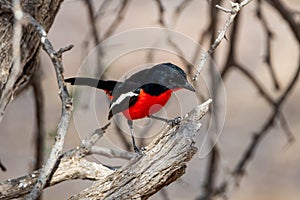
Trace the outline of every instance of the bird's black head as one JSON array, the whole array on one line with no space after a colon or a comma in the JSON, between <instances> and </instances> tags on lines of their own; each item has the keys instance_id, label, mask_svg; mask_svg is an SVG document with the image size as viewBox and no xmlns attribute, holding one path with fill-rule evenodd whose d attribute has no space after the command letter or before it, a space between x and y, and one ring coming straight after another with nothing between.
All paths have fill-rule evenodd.
<instances>
[{"instance_id":1,"label":"bird's black head","mask_svg":"<svg viewBox=\"0 0 300 200\"><path fill-rule=\"evenodd\" d=\"M184 88L189 90L195 92L195 90L192 85L188 82L186 73L179 67L171 63L164 63L156 65L149 70L149 77L153 77L151 81L154 83L156 83L166 87L169 89L174 90Z\"/></svg>"}]
</instances>

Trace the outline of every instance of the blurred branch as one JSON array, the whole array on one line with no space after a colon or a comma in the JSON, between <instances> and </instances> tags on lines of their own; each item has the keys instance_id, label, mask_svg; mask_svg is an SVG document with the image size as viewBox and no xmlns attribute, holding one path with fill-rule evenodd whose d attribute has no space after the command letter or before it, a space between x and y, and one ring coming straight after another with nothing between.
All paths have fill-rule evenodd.
<instances>
[{"instance_id":1,"label":"blurred branch","mask_svg":"<svg viewBox=\"0 0 300 200\"><path fill-rule=\"evenodd\" d=\"M200 63L198 67L197 71L193 78L194 81L197 81L197 79L209 56L211 56L214 51L225 37L225 35L228 29L233 22L235 18L241 9L246 5L252 1L250 0L244 0L240 3L235 3L231 2L231 8L229 17L227 19L224 24L222 28L218 33L218 35L214 43L213 43L208 51L201 54ZM221 6L216 7L220 9ZM224 11L224 9L223 8L222 10ZM226 10L228 10L229 9L225 9Z\"/></svg>"},{"instance_id":2,"label":"blurred branch","mask_svg":"<svg viewBox=\"0 0 300 200\"><path fill-rule=\"evenodd\" d=\"M1 161L0 159L0 168L2 171L6 171L7 169L6 168Z\"/></svg>"},{"instance_id":3,"label":"blurred branch","mask_svg":"<svg viewBox=\"0 0 300 200\"><path fill-rule=\"evenodd\" d=\"M214 194L215 188L215 184L217 176L218 168L219 154L219 150L217 146L214 146L211 151L210 154L210 160L208 161L208 165L206 169L207 169L204 185L203 187L204 191L199 198L196 199L201 200L211 200Z\"/></svg>"},{"instance_id":4,"label":"blurred branch","mask_svg":"<svg viewBox=\"0 0 300 200\"><path fill-rule=\"evenodd\" d=\"M98 18L102 17L105 12L105 11L108 7L113 1L109 0L104 0L100 6L97 10L95 14L94 18Z\"/></svg>"},{"instance_id":5,"label":"blurred branch","mask_svg":"<svg viewBox=\"0 0 300 200\"><path fill-rule=\"evenodd\" d=\"M280 112L279 115L279 120L280 124L282 127L287 137L288 143L288 145L294 142L295 141L295 137L291 130L290 131L290 127L289 126L286 118L282 112Z\"/></svg>"},{"instance_id":6,"label":"blurred branch","mask_svg":"<svg viewBox=\"0 0 300 200\"><path fill-rule=\"evenodd\" d=\"M121 123L120 122L118 118L115 118L116 122L114 127L115 127L116 132L118 136L122 142L125 148L125 150L130 151L131 151L132 146L131 142L129 142L123 132L119 127L117 124Z\"/></svg>"},{"instance_id":7,"label":"blurred branch","mask_svg":"<svg viewBox=\"0 0 300 200\"><path fill-rule=\"evenodd\" d=\"M257 2L256 15L260 21L264 30L265 34L266 48L266 52L264 57L265 57L264 61L265 61L270 71L270 74L273 81L274 88L277 90L279 90L280 89L279 82L275 73L274 68L272 61L272 56L271 49L272 51L271 45L273 37L273 33L266 20L265 16L263 15L261 6L262 2L263 1L259 0Z\"/></svg>"},{"instance_id":8,"label":"blurred branch","mask_svg":"<svg viewBox=\"0 0 300 200\"><path fill-rule=\"evenodd\" d=\"M98 37L99 32L97 26L96 27L96 22L93 5L93 1L91 0L85 0L84 2L87 7L88 11L88 15L91 28L94 41L95 46L97 46L100 42L99 35Z\"/></svg>"},{"instance_id":9,"label":"blurred branch","mask_svg":"<svg viewBox=\"0 0 300 200\"><path fill-rule=\"evenodd\" d=\"M159 15L159 20L158 20L161 25L165 27L166 25L165 20L164 22L164 17L165 9L161 0L154 0L156 3L158 7Z\"/></svg>"},{"instance_id":10,"label":"blurred branch","mask_svg":"<svg viewBox=\"0 0 300 200\"><path fill-rule=\"evenodd\" d=\"M104 33L103 40L107 38L112 35L112 34L119 26L122 22L128 9L130 0L122 0L122 2L120 6L120 8L117 13L117 16L112 23L106 32Z\"/></svg>"},{"instance_id":11,"label":"blurred branch","mask_svg":"<svg viewBox=\"0 0 300 200\"><path fill-rule=\"evenodd\" d=\"M35 102L35 114L37 126L35 133L35 159L34 170L36 170L42 167L43 161L44 146L45 140L44 142L44 137L46 134L45 126L44 111L44 99L41 80L41 74L36 71L33 75L31 83L33 90Z\"/></svg>"},{"instance_id":12,"label":"blurred branch","mask_svg":"<svg viewBox=\"0 0 300 200\"><path fill-rule=\"evenodd\" d=\"M294 12L286 7L280 0L266 0L266 2L267 2L279 13L289 26L297 41L299 42L300 40L300 26L298 22L294 19Z\"/></svg>"},{"instance_id":13,"label":"blurred branch","mask_svg":"<svg viewBox=\"0 0 300 200\"><path fill-rule=\"evenodd\" d=\"M266 91L263 87L261 83L244 67L237 61L233 53L231 53L229 58L230 62L227 61L227 65L225 67L229 68L229 66L239 70L244 76L248 78L255 87L259 91L261 95L269 104L273 108L272 112L268 118L263 124L261 129L254 134L250 143L243 153L240 159L236 165L232 173L233 179L229 179L222 182L219 187L215 189L215 195L224 195L226 192L229 185L232 184L236 185L245 173L247 165L253 157L256 150L258 146L264 137L273 126L276 119L278 118L287 136L289 142L293 141L294 137L290 130L286 121L284 115L281 110L282 106L289 95L295 86L300 74L300 55L298 61L298 66L296 71L294 75L291 79L286 89L282 93L276 100L272 98ZM292 31L296 37L298 44L298 51L300 51L299 47L300 45L300 32L298 32L298 28L295 21L294 22L289 13L288 16L282 16L290 26ZM283 15L287 14L286 8L278 1L267 1L270 2L274 2L273 6L274 5L278 12ZM231 48L236 48L236 45L231 44ZM265 40L269 40L268 38Z\"/></svg>"},{"instance_id":14,"label":"blurred branch","mask_svg":"<svg viewBox=\"0 0 300 200\"><path fill-rule=\"evenodd\" d=\"M177 22L177 21L179 17L182 13L192 1L193 0L182 0L182 1L176 8L174 13L173 14L173 18L172 16L173 21L173 25L170 27L174 27Z\"/></svg>"}]
</instances>

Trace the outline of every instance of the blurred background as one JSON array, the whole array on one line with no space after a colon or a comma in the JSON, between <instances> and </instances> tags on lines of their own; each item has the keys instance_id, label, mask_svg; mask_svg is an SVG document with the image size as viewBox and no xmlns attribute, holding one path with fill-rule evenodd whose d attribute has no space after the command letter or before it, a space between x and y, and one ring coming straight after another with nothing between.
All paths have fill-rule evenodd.
<instances>
[{"instance_id":1,"label":"blurred background","mask_svg":"<svg viewBox=\"0 0 300 200\"><path fill-rule=\"evenodd\" d=\"M211 37L220 30L228 15L216 9L211 10L211 4L218 3L230 9L229 1L214 1L198 0L182 1L176 0L151 1L143 0L119 1L92 1L94 10L97 15L95 23L98 31L100 45L96 49L87 7L85 1L65 0L49 33L49 38L56 49L72 44L76 45L73 49L63 55L65 70L65 77L78 76L100 77L117 80L153 63L172 62L189 72L190 81L195 72L195 68L200 60L200 53L194 53L199 46L207 51L211 43ZM189 162L184 176L150 199L195 199L203 197L207 192L207 176L210 172L211 154L205 156L211 149L205 134L218 136L218 149L220 161L216 165L217 170L213 174L215 178L213 185L216 187L229 177L251 142L254 134L259 132L272 115L274 109L262 96L257 88L242 71L234 67L223 70L227 67L230 48L234 48L233 64L239 64L258 81L270 97L276 100L285 92L298 68L299 62L299 42L295 38L288 24L275 8L266 2L254 0L242 9L236 27L236 34L230 31L217 49L213 58L215 68L219 69L223 79L225 93L221 91L217 101L220 105L217 110L219 117L219 130L209 132L209 116L205 120L203 129L196 138L196 147L205 148ZM276 117L268 132L263 136L247 166L245 174L241 179L237 188L231 179L231 185L225 193L229 199L270 199L274 200L281 199L295 200L300 198L300 158L297 153L300 149L298 133L300 114L299 110L300 86L297 82L280 108L281 117ZM0 173L0 181L26 174L32 170L35 159L34 154L35 108L32 89L30 88L21 93L8 107L0 126L0 158L8 170ZM65 150L76 147L83 137L106 122L108 102L102 92L85 88L70 88L75 101L74 116L66 138ZM48 57L42 51L41 60L41 73L45 104L46 145L44 149L45 160L52 146L61 109L54 69ZM209 66L206 66L197 84L197 96L183 90L178 92L160 114L169 118L185 114L197 104L212 96L211 84L209 80ZM79 192L93 183L89 181L76 180L61 183L45 190L43 199L64 199ZM106 135L96 144L103 146L128 150L118 135L117 125L123 132L126 139L130 142L128 131L124 124L122 117L116 117L115 122L109 129ZM135 122L140 146L146 145L165 125L161 123L147 120ZM271 43L271 60L274 76L265 60L268 46L265 26L273 32ZM126 161L93 156L90 160L112 165L120 165ZM298 0L281 1L291 11L300 11L300 4ZM153 46L156 50L146 49L136 50L133 44ZM258 4L264 17L266 24L257 17ZM207 29L211 21L217 30ZM166 35L175 40L168 43ZM295 12L295 20L299 20L299 13ZM99 60L104 67L98 68ZM206 30L209 30L207 35L203 36ZM140 44L146 40L149 44ZM280 87L276 89L276 81ZM288 142L294 137L294 142ZM159 6L163 6L162 13Z\"/></svg>"}]
</instances>

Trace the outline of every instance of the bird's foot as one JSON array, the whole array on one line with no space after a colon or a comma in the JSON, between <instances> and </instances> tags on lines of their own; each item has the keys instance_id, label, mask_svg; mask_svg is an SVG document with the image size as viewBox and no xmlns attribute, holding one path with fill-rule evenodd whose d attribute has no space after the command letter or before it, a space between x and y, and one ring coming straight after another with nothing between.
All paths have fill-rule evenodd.
<instances>
[{"instance_id":1,"label":"bird's foot","mask_svg":"<svg viewBox=\"0 0 300 200\"><path fill-rule=\"evenodd\" d=\"M134 146L134 149L135 153L139 156L141 156L145 155L143 151L146 149L144 148L139 148L136 146Z\"/></svg>"},{"instance_id":2,"label":"bird's foot","mask_svg":"<svg viewBox=\"0 0 300 200\"><path fill-rule=\"evenodd\" d=\"M180 123L182 119L183 118L179 116L177 117L173 118L175 119L167 120L167 124L173 127L180 124Z\"/></svg>"}]
</instances>

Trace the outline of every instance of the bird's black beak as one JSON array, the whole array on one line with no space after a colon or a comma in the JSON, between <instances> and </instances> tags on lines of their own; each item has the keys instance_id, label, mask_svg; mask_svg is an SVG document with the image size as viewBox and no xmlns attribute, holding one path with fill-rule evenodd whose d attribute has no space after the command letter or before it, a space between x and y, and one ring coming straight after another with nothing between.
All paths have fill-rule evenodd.
<instances>
[{"instance_id":1,"label":"bird's black beak","mask_svg":"<svg viewBox=\"0 0 300 200\"><path fill-rule=\"evenodd\" d=\"M195 90L193 86L188 82L186 81L185 85L182 87L193 92L195 92Z\"/></svg>"}]
</instances>

